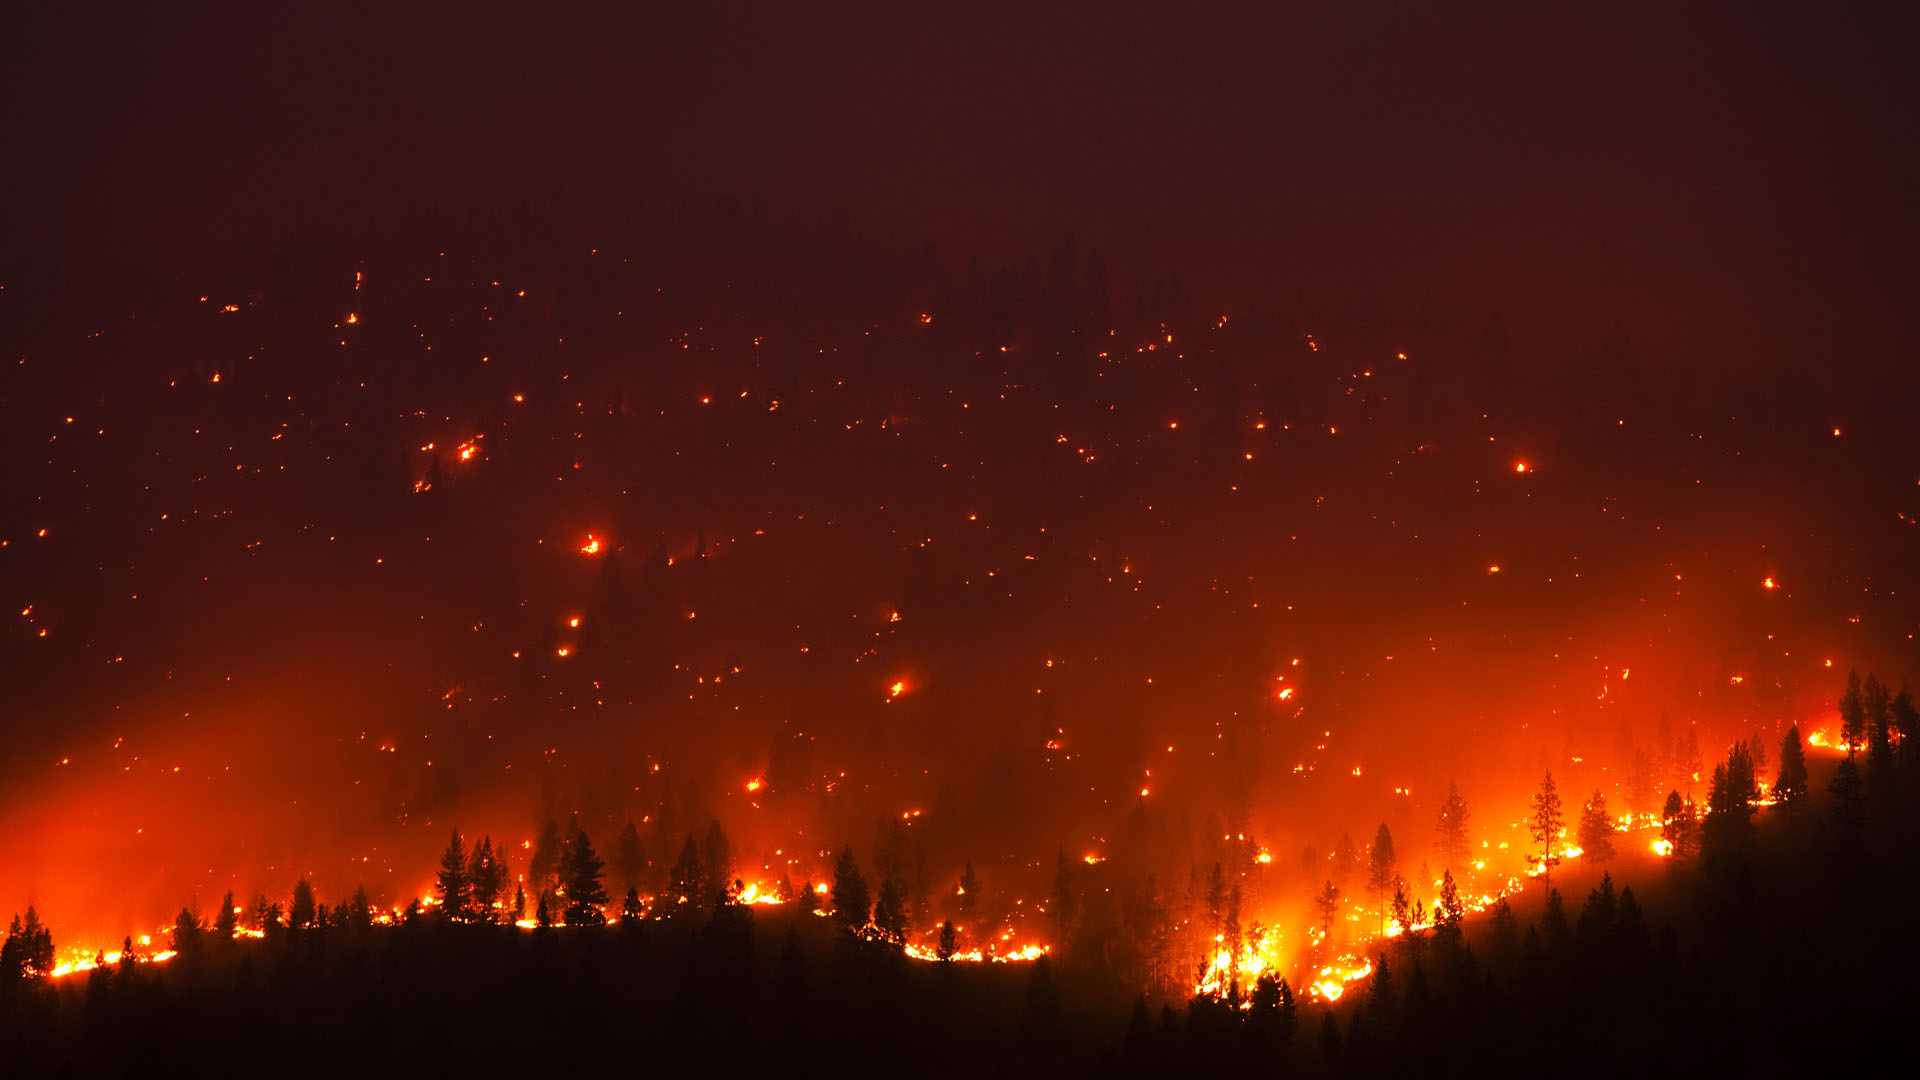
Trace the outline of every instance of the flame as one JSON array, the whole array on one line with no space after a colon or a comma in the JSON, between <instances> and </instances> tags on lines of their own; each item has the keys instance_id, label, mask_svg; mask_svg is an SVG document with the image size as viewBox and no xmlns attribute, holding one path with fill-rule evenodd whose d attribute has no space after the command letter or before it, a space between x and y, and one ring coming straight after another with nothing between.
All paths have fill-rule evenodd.
<instances>
[{"instance_id":1,"label":"flame","mask_svg":"<svg viewBox=\"0 0 1920 1080\"><path fill-rule=\"evenodd\" d=\"M601 541L590 532L586 537L585 543L579 549L581 553L588 555L594 555L599 553L601 549Z\"/></svg>"}]
</instances>

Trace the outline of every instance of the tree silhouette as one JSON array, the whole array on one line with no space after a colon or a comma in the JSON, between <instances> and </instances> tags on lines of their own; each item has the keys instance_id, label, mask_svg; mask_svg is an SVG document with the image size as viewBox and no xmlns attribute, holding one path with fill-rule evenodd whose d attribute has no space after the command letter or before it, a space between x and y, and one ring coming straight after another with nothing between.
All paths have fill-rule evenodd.
<instances>
[{"instance_id":1,"label":"tree silhouette","mask_svg":"<svg viewBox=\"0 0 1920 1080\"><path fill-rule=\"evenodd\" d=\"M617 884L632 888L637 887L645 865L644 847L635 823L629 819L619 834L612 863Z\"/></svg>"},{"instance_id":2,"label":"tree silhouette","mask_svg":"<svg viewBox=\"0 0 1920 1080\"><path fill-rule=\"evenodd\" d=\"M706 876L701 860L698 842L690 832L686 837L678 857L669 874L668 895L674 898L676 904L695 908L702 907L709 899L703 893Z\"/></svg>"},{"instance_id":3,"label":"tree silhouette","mask_svg":"<svg viewBox=\"0 0 1920 1080\"><path fill-rule=\"evenodd\" d=\"M1845 690L1838 704L1838 709L1842 722L1843 743L1849 755L1864 744L1866 732L1866 713L1861 682L1857 670L1850 670Z\"/></svg>"},{"instance_id":4,"label":"tree silhouette","mask_svg":"<svg viewBox=\"0 0 1920 1080\"><path fill-rule=\"evenodd\" d=\"M1589 800L1584 804L1577 830L1577 839L1582 851L1582 863L1606 862L1615 855L1613 837L1616 830L1616 823L1608 811L1604 794L1596 788Z\"/></svg>"},{"instance_id":5,"label":"tree silhouette","mask_svg":"<svg viewBox=\"0 0 1920 1080\"><path fill-rule=\"evenodd\" d=\"M606 921L604 907L608 899L602 880L603 862L595 853L585 831L576 831L568 850L564 870L566 904L565 919L568 926L602 926Z\"/></svg>"},{"instance_id":6,"label":"tree silhouette","mask_svg":"<svg viewBox=\"0 0 1920 1080\"><path fill-rule=\"evenodd\" d=\"M316 925L318 912L315 894L312 885L303 875L296 883L288 911L287 925L289 929L297 931L311 930Z\"/></svg>"},{"instance_id":7,"label":"tree silhouette","mask_svg":"<svg viewBox=\"0 0 1920 1080\"><path fill-rule=\"evenodd\" d=\"M436 880L435 890L443 917L453 923L465 923L471 921L473 902L473 886L469 876L468 858L459 831L454 829L442 857Z\"/></svg>"},{"instance_id":8,"label":"tree silhouette","mask_svg":"<svg viewBox=\"0 0 1920 1080\"><path fill-rule=\"evenodd\" d=\"M1435 910L1435 924L1434 937L1437 945L1451 949L1461 944L1465 911L1455 882L1450 871L1443 871L1440 897Z\"/></svg>"},{"instance_id":9,"label":"tree silhouette","mask_svg":"<svg viewBox=\"0 0 1920 1080\"><path fill-rule=\"evenodd\" d=\"M469 860L467 874L470 891L469 913L472 921L488 923L496 921L495 906L502 900L508 877L508 868L503 858L498 853L488 836L475 847Z\"/></svg>"},{"instance_id":10,"label":"tree silhouette","mask_svg":"<svg viewBox=\"0 0 1920 1080\"><path fill-rule=\"evenodd\" d=\"M858 934L867 924L871 906L867 885L851 849L845 846L836 861L831 895L834 906L833 919L848 934Z\"/></svg>"},{"instance_id":11,"label":"tree silhouette","mask_svg":"<svg viewBox=\"0 0 1920 1080\"><path fill-rule=\"evenodd\" d=\"M171 947L180 959L187 963L192 963L202 958L204 951L205 926L198 914L188 907L183 907L176 918L171 933Z\"/></svg>"},{"instance_id":12,"label":"tree silhouette","mask_svg":"<svg viewBox=\"0 0 1920 1080\"><path fill-rule=\"evenodd\" d=\"M1320 936L1315 948L1322 964L1335 945L1334 934L1341 899L1340 890L1331 880L1327 880L1315 898Z\"/></svg>"},{"instance_id":13,"label":"tree silhouette","mask_svg":"<svg viewBox=\"0 0 1920 1080\"><path fill-rule=\"evenodd\" d=\"M1691 859L1697 854L1698 842L1697 813L1691 800L1683 800L1677 789L1668 794L1663 810L1662 838L1668 844L1670 858L1677 864Z\"/></svg>"},{"instance_id":14,"label":"tree silhouette","mask_svg":"<svg viewBox=\"0 0 1920 1080\"><path fill-rule=\"evenodd\" d=\"M936 949L936 956L941 961L949 963L957 950L957 931L953 921L949 919L943 922L940 929Z\"/></svg>"},{"instance_id":15,"label":"tree silhouette","mask_svg":"<svg viewBox=\"0 0 1920 1080\"><path fill-rule=\"evenodd\" d=\"M1564 824L1561 803L1550 770L1545 774L1539 790L1531 799L1530 804L1532 815L1529 821L1529 833L1533 841L1542 846L1542 853L1537 859L1529 855L1529 861L1540 866L1544 890L1550 891L1550 873L1559 860L1555 853Z\"/></svg>"},{"instance_id":16,"label":"tree silhouette","mask_svg":"<svg viewBox=\"0 0 1920 1080\"><path fill-rule=\"evenodd\" d=\"M1891 784L1894 755L1891 730L1890 695L1887 687L1874 675L1870 674L1865 682L1862 699L1866 736L1868 776L1877 791L1883 793Z\"/></svg>"},{"instance_id":17,"label":"tree silhouette","mask_svg":"<svg viewBox=\"0 0 1920 1080\"><path fill-rule=\"evenodd\" d=\"M1744 850L1751 837L1752 800L1759 794L1752 761L1745 743L1736 743L1730 750L1727 760L1715 767L1710 788L1708 810L1703 833L1703 853L1711 863Z\"/></svg>"},{"instance_id":18,"label":"tree silhouette","mask_svg":"<svg viewBox=\"0 0 1920 1080\"><path fill-rule=\"evenodd\" d=\"M733 849L722 824L716 819L711 821L700 848L700 879L701 892L696 901L704 907L721 903L734 880Z\"/></svg>"},{"instance_id":19,"label":"tree silhouette","mask_svg":"<svg viewBox=\"0 0 1920 1080\"><path fill-rule=\"evenodd\" d=\"M216 946L224 946L232 944L238 929L238 912L235 906L233 894L230 890L225 893L221 903L220 910L213 923L213 939Z\"/></svg>"},{"instance_id":20,"label":"tree silhouette","mask_svg":"<svg viewBox=\"0 0 1920 1080\"><path fill-rule=\"evenodd\" d=\"M1391 895L1398 877L1393 841L1387 824L1383 822L1379 826L1369 852L1367 887L1380 909L1381 929L1383 933L1386 925L1386 902Z\"/></svg>"},{"instance_id":21,"label":"tree silhouette","mask_svg":"<svg viewBox=\"0 0 1920 1080\"><path fill-rule=\"evenodd\" d=\"M969 860L965 865L956 887L957 909L962 921L970 921L978 910L980 897L980 883Z\"/></svg>"},{"instance_id":22,"label":"tree silhouette","mask_svg":"<svg viewBox=\"0 0 1920 1080\"><path fill-rule=\"evenodd\" d=\"M1783 807L1796 808L1804 802L1808 793L1808 778L1804 748L1797 725L1792 725L1782 739L1779 754L1779 769L1773 789L1773 795Z\"/></svg>"},{"instance_id":23,"label":"tree silhouette","mask_svg":"<svg viewBox=\"0 0 1920 1080\"><path fill-rule=\"evenodd\" d=\"M1920 761L1920 713L1915 706L1912 691L1904 683L1890 705L1890 721L1893 733L1898 738L1898 757L1902 765L1911 774L1916 763Z\"/></svg>"},{"instance_id":24,"label":"tree silhouette","mask_svg":"<svg viewBox=\"0 0 1920 1080\"><path fill-rule=\"evenodd\" d=\"M1442 804L1437 818L1435 851L1444 869L1466 869L1471 863L1471 845L1467 822L1470 816L1465 802L1459 794L1455 783L1449 781L1447 797Z\"/></svg>"},{"instance_id":25,"label":"tree silhouette","mask_svg":"<svg viewBox=\"0 0 1920 1080\"><path fill-rule=\"evenodd\" d=\"M881 879L872 913L872 922L881 939L896 946L905 945L905 899L901 889L895 878L888 876Z\"/></svg>"},{"instance_id":26,"label":"tree silhouette","mask_svg":"<svg viewBox=\"0 0 1920 1080\"><path fill-rule=\"evenodd\" d=\"M51 973L54 966L54 948L50 931L42 924L34 906L29 905L23 918L16 914L13 918L4 944L0 944L0 985L21 980L36 980Z\"/></svg>"}]
</instances>

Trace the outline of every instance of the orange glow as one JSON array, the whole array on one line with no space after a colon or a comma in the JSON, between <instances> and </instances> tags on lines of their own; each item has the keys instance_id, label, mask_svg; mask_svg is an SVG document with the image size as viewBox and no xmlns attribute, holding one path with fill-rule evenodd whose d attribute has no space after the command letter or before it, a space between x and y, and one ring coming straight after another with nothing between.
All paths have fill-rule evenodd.
<instances>
[{"instance_id":1,"label":"orange glow","mask_svg":"<svg viewBox=\"0 0 1920 1080\"><path fill-rule=\"evenodd\" d=\"M593 534L589 533L584 544L579 549L582 554L593 555L598 554L601 550L601 541L594 536Z\"/></svg>"}]
</instances>

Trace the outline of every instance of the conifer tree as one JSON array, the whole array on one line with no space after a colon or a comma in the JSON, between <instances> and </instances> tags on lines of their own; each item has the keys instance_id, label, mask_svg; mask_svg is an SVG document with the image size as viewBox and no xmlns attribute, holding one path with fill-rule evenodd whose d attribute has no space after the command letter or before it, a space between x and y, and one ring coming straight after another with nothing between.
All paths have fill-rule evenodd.
<instances>
[{"instance_id":1,"label":"conifer tree","mask_svg":"<svg viewBox=\"0 0 1920 1080\"><path fill-rule=\"evenodd\" d=\"M204 954L205 925L197 913L189 907L183 907L176 918L171 933L171 948L183 962L190 963L199 960Z\"/></svg>"},{"instance_id":2,"label":"conifer tree","mask_svg":"<svg viewBox=\"0 0 1920 1080\"><path fill-rule=\"evenodd\" d=\"M629 819L617 838L613 862L616 884L636 889L646 863L643 844L635 823Z\"/></svg>"},{"instance_id":3,"label":"conifer tree","mask_svg":"<svg viewBox=\"0 0 1920 1080\"><path fill-rule=\"evenodd\" d=\"M698 901L704 906L721 904L734 880L733 848L721 823L716 819L711 822L700 848L701 884L703 892Z\"/></svg>"},{"instance_id":4,"label":"conifer tree","mask_svg":"<svg viewBox=\"0 0 1920 1080\"><path fill-rule=\"evenodd\" d=\"M315 925L317 917L317 905L313 887L306 877L302 876L296 883L288 911L287 925L291 930L304 931L312 929Z\"/></svg>"},{"instance_id":5,"label":"conifer tree","mask_svg":"<svg viewBox=\"0 0 1920 1080\"><path fill-rule=\"evenodd\" d=\"M936 949L936 957L943 962L950 962L957 950L957 929L952 919L946 919L940 929Z\"/></svg>"},{"instance_id":6,"label":"conifer tree","mask_svg":"<svg viewBox=\"0 0 1920 1080\"><path fill-rule=\"evenodd\" d=\"M603 862L596 854L585 832L576 830L568 851L563 870L566 900L565 919L568 926L600 926L606 923L604 908L608 898L602 879Z\"/></svg>"},{"instance_id":7,"label":"conifer tree","mask_svg":"<svg viewBox=\"0 0 1920 1080\"><path fill-rule=\"evenodd\" d=\"M1543 888L1550 890L1551 869L1560 861L1555 853L1564 824L1560 798L1549 769L1544 776L1540 789L1532 798L1530 803L1532 815L1529 821L1529 833L1534 842L1542 846L1542 854L1537 858L1529 857L1531 861L1542 867Z\"/></svg>"},{"instance_id":8,"label":"conifer tree","mask_svg":"<svg viewBox=\"0 0 1920 1080\"><path fill-rule=\"evenodd\" d=\"M980 897L980 883L969 860L966 864L956 886L956 899L958 912L963 921L970 920L978 910Z\"/></svg>"},{"instance_id":9,"label":"conifer tree","mask_svg":"<svg viewBox=\"0 0 1920 1080\"><path fill-rule=\"evenodd\" d=\"M1608 811L1604 794L1596 788L1583 808L1577 831L1577 838L1582 851L1582 861L1588 864L1607 861L1615 855L1613 837L1616 830L1616 823Z\"/></svg>"},{"instance_id":10,"label":"conifer tree","mask_svg":"<svg viewBox=\"0 0 1920 1080\"><path fill-rule=\"evenodd\" d=\"M236 936L238 928L238 913L234 903L233 893L229 890L225 894L221 903L220 911L213 922L213 939L216 946L230 945Z\"/></svg>"},{"instance_id":11,"label":"conifer tree","mask_svg":"<svg viewBox=\"0 0 1920 1080\"><path fill-rule=\"evenodd\" d=\"M463 923L470 921L473 898L473 891L466 851L460 833L455 829L443 854L436 880L435 891L440 903L442 917L452 922Z\"/></svg>"},{"instance_id":12,"label":"conifer tree","mask_svg":"<svg viewBox=\"0 0 1920 1080\"><path fill-rule=\"evenodd\" d=\"M629 887L623 900L621 912L621 921L623 926L630 924L637 925L643 916L643 910L639 895L636 887Z\"/></svg>"},{"instance_id":13,"label":"conifer tree","mask_svg":"<svg viewBox=\"0 0 1920 1080\"><path fill-rule=\"evenodd\" d=\"M1773 795L1782 807L1795 808L1802 804L1808 793L1808 779L1804 748L1798 728L1794 724L1782 738L1779 755L1779 771L1773 787Z\"/></svg>"},{"instance_id":14,"label":"conifer tree","mask_svg":"<svg viewBox=\"0 0 1920 1080\"><path fill-rule=\"evenodd\" d=\"M873 910L872 922L881 940L896 946L902 946L905 942L905 899L901 889L893 877L886 877L881 880Z\"/></svg>"},{"instance_id":15,"label":"conifer tree","mask_svg":"<svg viewBox=\"0 0 1920 1080\"><path fill-rule=\"evenodd\" d=\"M1845 690L1838 704L1838 709L1842 722L1843 742L1849 756L1865 743L1866 716L1861 682L1856 670L1850 670Z\"/></svg>"},{"instance_id":16,"label":"conifer tree","mask_svg":"<svg viewBox=\"0 0 1920 1080\"><path fill-rule=\"evenodd\" d=\"M1436 839L1435 850L1444 870L1459 869L1464 871L1472 864L1471 845L1467 823L1470 816L1464 800L1459 794L1456 785L1450 781L1447 796L1441 806L1436 824Z\"/></svg>"},{"instance_id":17,"label":"conifer tree","mask_svg":"<svg viewBox=\"0 0 1920 1080\"><path fill-rule=\"evenodd\" d=\"M467 876L471 895L468 907L471 921L485 923L496 922L495 905L502 900L508 877L508 868L500 852L496 851L488 835L475 847L469 860Z\"/></svg>"},{"instance_id":18,"label":"conifer tree","mask_svg":"<svg viewBox=\"0 0 1920 1080\"><path fill-rule=\"evenodd\" d=\"M831 892L834 907L833 918L843 931L849 934L858 934L867 924L871 906L867 885L851 849L848 845L837 858Z\"/></svg>"},{"instance_id":19,"label":"conifer tree","mask_svg":"<svg viewBox=\"0 0 1920 1080\"><path fill-rule=\"evenodd\" d=\"M1383 821L1378 828L1369 852L1367 887L1380 909L1381 927L1383 933L1386 925L1386 905L1398 877L1397 864L1392 837L1387 825Z\"/></svg>"},{"instance_id":20,"label":"conifer tree","mask_svg":"<svg viewBox=\"0 0 1920 1080\"><path fill-rule=\"evenodd\" d=\"M695 908L703 906L707 899L703 894L706 875L701 862L699 844L690 832L686 837L678 857L669 875L668 894L679 905Z\"/></svg>"}]
</instances>

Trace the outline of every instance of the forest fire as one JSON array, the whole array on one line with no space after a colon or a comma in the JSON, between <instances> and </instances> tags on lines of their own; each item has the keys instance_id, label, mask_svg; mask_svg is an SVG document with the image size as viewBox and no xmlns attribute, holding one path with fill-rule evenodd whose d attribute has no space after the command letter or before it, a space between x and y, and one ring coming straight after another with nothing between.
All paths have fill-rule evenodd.
<instances>
[{"instance_id":1,"label":"forest fire","mask_svg":"<svg viewBox=\"0 0 1920 1080\"><path fill-rule=\"evenodd\" d=\"M735 1060L1003 1075L1405 1077L1457 1062L1497 1077L1580 1052L1576 1072L1837 1072L1902 1029L1896 959L1913 949L1902 884L1920 867L1920 578L1910 297L1920 291L1906 9L1770 7L1735 18L1434 10L1395 20L1234 0L1196 20L1120 0L1092 21L1044 6L848 14L761 3L543 11L426 1L368 34L338 12L186 20L137 7L91 22L56 4L24 10L12 142L23 148L0 265L0 486L0 1073L43 1076L385 1074L415 1062L470 1076L705 1072Z\"/></svg>"}]
</instances>

